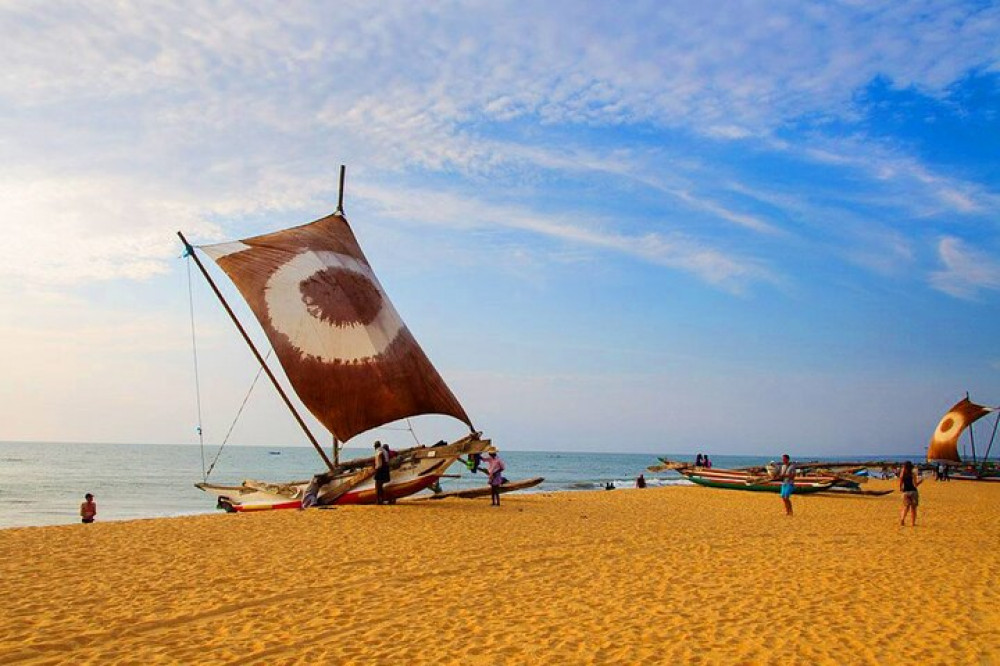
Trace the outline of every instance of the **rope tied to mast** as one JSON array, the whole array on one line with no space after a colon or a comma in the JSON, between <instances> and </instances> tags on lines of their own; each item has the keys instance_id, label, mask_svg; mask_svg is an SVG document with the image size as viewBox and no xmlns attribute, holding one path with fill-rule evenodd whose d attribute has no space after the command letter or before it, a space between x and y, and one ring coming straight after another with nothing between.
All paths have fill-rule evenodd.
<instances>
[{"instance_id":1,"label":"rope tied to mast","mask_svg":"<svg viewBox=\"0 0 1000 666\"><path fill-rule=\"evenodd\" d=\"M212 472L221 455L224 448L227 444L234 429L243 412L246 405L260 377L263 373L263 368L259 368L250 386L241 403L233 420L228 429L226 434L205 474L206 479ZM267 355L265 356L265 360L270 357L272 350L269 350Z\"/></svg>"},{"instance_id":2,"label":"rope tied to mast","mask_svg":"<svg viewBox=\"0 0 1000 666\"><path fill-rule=\"evenodd\" d=\"M203 481L207 481L208 473L205 466L205 453L203 431L202 406L200 391L199 371L196 338L195 316L194 312L191 264L191 249L186 247L183 257L188 259L187 264L187 274L192 345L194 376L197 413L196 431L199 439L203 476Z\"/></svg>"},{"instance_id":3,"label":"rope tied to mast","mask_svg":"<svg viewBox=\"0 0 1000 666\"><path fill-rule=\"evenodd\" d=\"M203 431L203 414L200 387L200 376L197 349L191 264L192 247L187 247L181 258L188 258L187 269L189 304L194 371L194 375L197 415L196 431L198 435L201 457L203 481L207 482L229 440L232 433L244 410L253 391L263 373L263 367L259 367L252 382L239 407L236 414L210 464L206 467L205 445ZM266 361L274 350L271 348L264 357Z\"/></svg>"}]
</instances>

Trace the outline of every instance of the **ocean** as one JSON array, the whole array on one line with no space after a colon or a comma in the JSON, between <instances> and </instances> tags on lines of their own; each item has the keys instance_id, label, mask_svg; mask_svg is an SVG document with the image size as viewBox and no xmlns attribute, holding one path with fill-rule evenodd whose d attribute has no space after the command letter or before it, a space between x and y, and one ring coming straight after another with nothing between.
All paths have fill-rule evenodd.
<instances>
[{"instance_id":1,"label":"ocean","mask_svg":"<svg viewBox=\"0 0 1000 666\"><path fill-rule=\"evenodd\" d=\"M216 511L214 498L192 486L202 480L201 447L188 445L158 445L0 442L0 528L78 523L78 509L85 493L94 493L99 509L99 521L125 520L210 513ZM612 482L616 487L632 487L637 476L644 472L650 486L690 485L676 473L646 474L646 468L659 462L654 454L539 452L505 450L501 454L507 466L506 476L512 480L543 476L546 482L527 492L594 490ZM304 447L269 448L226 446L210 478L214 483L238 485L244 478L277 481L307 479L323 468L313 449ZM486 485L485 474L470 474L462 464L455 464L447 471L462 478L441 480L445 491ZM736 467L765 464L771 457L711 456L715 467ZM371 449L345 449L342 458L371 456ZM666 454L673 459L693 459L693 454Z\"/></svg>"}]
</instances>

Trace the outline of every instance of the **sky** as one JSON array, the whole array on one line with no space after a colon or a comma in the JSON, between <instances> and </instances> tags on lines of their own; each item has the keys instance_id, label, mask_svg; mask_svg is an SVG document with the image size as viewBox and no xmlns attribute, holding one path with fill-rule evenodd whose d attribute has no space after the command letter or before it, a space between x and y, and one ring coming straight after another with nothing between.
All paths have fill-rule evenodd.
<instances>
[{"instance_id":1,"label":"sky","mask_svg":"<svg viewBox=\"0 0 1000 666\"><path fill-rule=\"evenodd\" d=\"M170 2L156 3L0 2L0 223L4 238L0 277L0 440L197 444L198 409L192 343L196 342L204 440L258 446L307 445L271 387L258 383L232 426L257 371L254 360L197 273L191 283L176 231L196 244L243 238L320 218L336 208L339 166L347 165L345 213L393 303L480 430L507 449L775 455L906 454L923 452L939 417L968 390L979 403L1000 402L1000 5L981 2L835 2ZM421 442L461 436L464 426L443 417L419 417L411 423ZM410 438L406 431L361 434L358 447L375 438ZM242 304L236 308L260 343L261 331ZM216 272L226 294L237 301L234 288Z\"/></svg>"}]
</instances>

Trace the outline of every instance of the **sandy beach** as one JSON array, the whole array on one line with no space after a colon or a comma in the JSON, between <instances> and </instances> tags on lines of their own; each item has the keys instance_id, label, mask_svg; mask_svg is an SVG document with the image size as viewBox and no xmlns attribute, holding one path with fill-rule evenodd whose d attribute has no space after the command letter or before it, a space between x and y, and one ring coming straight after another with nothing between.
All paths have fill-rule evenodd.
<instances>
[{"instance_id":1,"label":"sandy beach","mask_svg":"<svg viewBox=\"0 0 1000 666\"><path fill-rule=\"evenodd\" d=\"M486 500L411 502L394 506L205 516L0 531L0 663L307 663L356 664L851 663L1000 663L1000 487L974 483L923 483L919 526L898 526L899 498L795 497L796 516L784 517L777 495L687 487L509 496L498 510Z\"/></svg>"}]
</instances>

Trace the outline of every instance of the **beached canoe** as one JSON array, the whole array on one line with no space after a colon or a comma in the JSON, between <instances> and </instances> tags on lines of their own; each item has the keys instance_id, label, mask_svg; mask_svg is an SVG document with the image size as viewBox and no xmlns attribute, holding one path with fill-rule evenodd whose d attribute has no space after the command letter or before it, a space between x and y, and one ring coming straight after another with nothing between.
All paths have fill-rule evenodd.
<instances>
[{"instance_id":1,"label":"beached canoe","mask_svg":"<svg viewBox=\"0 0 1000 666\"><path fill-rule=\"evenodd\" d=\"M779 492L782 484L782 480L770 479L742 470L714 468L689 467L675 470L689 480L697 484L708 487L748 491ZM795 494L814 493L829 489L838 481L837 477L822 475L798 475L794 481L794 490Z\"/></svg>"},{"instance_id":2,"label":"beached canoe","mask_svg":"<svg viewBox=\"0 0 1000 666\"><path fill-rule=\"evenodd\" d=\"M971 470L962 470L949 472L948 477L949 480L962 480L969 481L992 482L1000 483L1000 475L996 471L983 473L973 469Z\"/></svg>"},{"instance_id":3,"label":"beached canoe","mask_svg":"<svg viewBox=\"0 0 1000 666\"><path fill-rule=\"evenodd\" d=\"M464 498L470 499L490 496L491 492L490 486L485 486L470 489L437 493L426 499ZM534 487L540 484L544 481L543 476L524 480L509 482L500 486L500 493L506 493Z\"/></svg>"}]
</instances>

